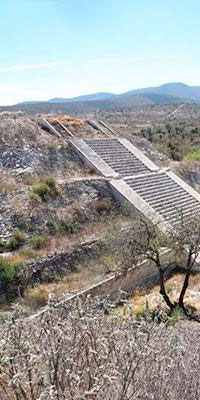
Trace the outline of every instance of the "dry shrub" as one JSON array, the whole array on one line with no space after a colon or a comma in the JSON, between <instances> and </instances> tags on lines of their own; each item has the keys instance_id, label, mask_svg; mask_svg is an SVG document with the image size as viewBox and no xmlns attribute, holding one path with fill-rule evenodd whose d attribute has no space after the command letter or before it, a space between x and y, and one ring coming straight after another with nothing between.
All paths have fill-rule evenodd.
<instances>
[{"instance_id":1,"label":"dry shrub","mask_svg":"<svg viewBox=\"0 0 200 400\"><path fill-rule=\"evenodd\" d=\"M9 263L13 265L14 264L23 263L24 261L24 259L22 255L19 252L13 255L8 256L7 259L9 262Z\"/></svg>"},{"instance_id":2,"label":"dry shrub","mask_svg":"<svg viewBox=\"0 0 200 400\"><path fill-rule=\"evenodd\" d=\"M24 260L25 261L26 259L26 261L37 257L37 255L38 255L36 250L30 247L24 247L24 248L20 250L18 254L20 258Z\"/></svg>"},{"instance_id":3,"label":"dry shrub","mask_svg":"<svg viewBox=\"0 0 200 400\"><path fill-rule=\"evenodd\" d=\"M97 211L99 214L106 213L110 213L113 208L112 202L108 199L99 199L98 201L97 199L96 207Z\"/></svg>"},{"instance_id":4,"label":"dry shrub","mask_svg":"<svg viewBox=\"0 0 200 400\"><path fill-rule=\"evenodd\" d=\"M67 115L64 115L62 116L59 115L55 117L51 116L48 116L48 120L52 125L57 124L57 121L61 122L63 125L80 126L84 124L83 120L72 117Z\"/></svg>"},{"instance_id":5,"label":"dry shrub","mask_svg":"<svg viewBox=\"0 0 200 400\"><path fill-rule=\"evenodd\" d=\"M2 194L6 194L12 191L19 189L19 185L16 182L7 180L8 181L6 181L2 179L0 179L0 193Z\"/></svg>"},{"instance_id":6,"label":"dry shrub","mask_svg":"<svg viewBox=\"0 0 200 400\"><path fill-rule=\"evenodd\" d=\"M29 198L31 201L32 202L39 202L39 200L43 201L44 202L48 200L50 198L57 196L58 192L56 186L56 180L55 178L51 176L46 176L48 177L44 177L40 178L39 182L32 187L32 191L30 192L29 193Z\"/></svg>"},{"instance_id":7,"label":"dry shrub","mask_svg":"<svg viewBox=\"0 0 200 400\"><path fill-rule=\"evenodd\" d=\"M6 245L6 249L9 251L13 251L16 250L25 243L25 237L24 233L16 229L16 230L13 231L12 235L9 239Z\"/></svg>"},{"instance_id":8,"label":"dry shrub","mask_svg":"<svg viewBox=\"0 0 200 400\"><path fill-rule=\"evenodd\" d=\"M131 313L123 318L119 315L115 315L112 311L114 305L102 300L89 298L83 299L77 298L72 302L64 302L58 308L51 304L43 315L30 319L24 318L18 307L11 317L11 322L0 326L0 349L1 357L0 396L1 400L31 399L56 400L60 399L75 400L150 400L159 400L195 400L200 398L199 374L200 370L200 343L199 324L183 321L172 326L167 322L158 324L149 320L134 321Z\"/></svg>"},{"instance_id":9,"label":"dry shrub","mask_svg":"<svg viewBox=\"0 0 200 400\"><path fill-rule=\"evenodd\" d=\"M32 237L30 241L33 248L33 249L38 250L39 250L45 247L46 243L46 236L45 236L41 234L39 235L35 235L33 238Z\"/></svg>"},{"instance_id":10,"label":"dry shrub","mask_svg":"<svg viewBox=\"0 0 200 400\"><path fill-rule=\"evenodd\" d=\"M47 146L46 146L48 150L57 150L59 147L59 145L57 141L52 139L53 140L50 140L47 144Z\"/></svg>"},{"instance_id":11,"label":"dry shrub","mask_svg":"<svg viewBox=\"0 0 200 400\"><path fill-rule=\"evenodd\" d=\"M24 294L24 301L25 305L29 306L31 309L35 310L42 307L46 305L48 301L48 293L45 289L44 287L34 287L36 288L28 289L26 290Z\"/></svg>"}]
</instances>

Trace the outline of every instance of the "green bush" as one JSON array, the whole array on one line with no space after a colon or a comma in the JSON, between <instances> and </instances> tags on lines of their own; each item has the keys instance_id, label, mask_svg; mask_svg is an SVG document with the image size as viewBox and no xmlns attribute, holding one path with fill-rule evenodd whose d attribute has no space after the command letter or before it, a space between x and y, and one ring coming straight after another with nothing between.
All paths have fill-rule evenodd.
<instances>
[{"instance_id":1,"label":"green bush","mask_svg":"<svg viewBox=\"0 0 200 400\"><path fill-rule=\"evenodd\" d=\"M25 241L25 237L23 233L18 230L15 230L12 235L12 236L8 241L6 245L6 249L9 251L13 251L18 249L21 245L23 245Z\"/></svg>"},{"instance_id":2,"label":"green bush","mask_svg":"<svg viewBox=\"0 0 200 400\"><path fill-rule=\"evenodd\" d=\"M31 243L33 248L37 250L38 250L44 247L44 246L46 239L44 235L37 235L31 239Z\"/></svg>"},{"instance_id":3,"label":"green bush","mask_svg":"<svg viewBox=\"0 0 200 400\"><path fill-rule=\"evenodd\" d=\"M49 233L53 235L56 234L56 233L59 229L58 225L57 224L57 223L52 220L47 220L46 225L49 231Z\"/></svg>"},{"instance_id":4,"label":"green bush","mask_svg":"<svg viewBox=\"0 0 200 400\"><path fill-rule=\"evenodd\" d=\"M47 201L48 197L50 194L51 190L49 186L45 183L41 183L33 187L32 192L37 195L39 196L42 201Z\"/></svg>"},{"instance_id":5,"label":"green bush","mask_svg":"<svg viewBox=\"0 0 200 400\"><path fill-rule=\"evenodd\" d=\"M200 150L198 149L196 150L195 150L189 153L184 157L184 161L200 161Z\"/></svg>"},{"instance_id":6,"label":"green bush","mask_svg":"<svg viewBox=\"0 0 200 400\"><path fill-rule=\"evenodd\" d=\"M17 223L17 227L20 229L25 230L27 229L27 225L26 221L22 219L23 220L21 220Z\"/></svg>"},{"instance_id":7,"label":"green bush","mask_svg":"<svg viewBox=\"0 0 200 400\"><path fill-rule=\"evenodd\" d=\"M72 234L77 232L77 230L78 230L76 225L72 222L70 222L62 220L61 222L60 220L59 226L59 230L62 232L68 233Z\"/></svg>"},{"instance_id":8,"label":"green bush","mask_svg":"<svg viewBox=\"0 0 200 400\"><path fill-rule=\"evenodd\" d=\"M31 191L30 193L29 191L29 200L34 203L38 203L36 202L40 203L41 201L41 199L39 195L38 194Z\"/></svg>"},{"instance_id":9,"label":"green bush","mask_svg":"<svg viewBox=\"0 0 200 400\"><path fill-rule=\"evenodd\" d=\"M0 253L4 253L2 252L6 251L6 242L1 239L0 240Z\"/></svg>"},{"instance_id":10,"label":"green bush","mask_svg":"<svg viewBox=\"0 0 200 400\"><path fill-rule=\"evenodd\" d=\"M51 188L55 188L56 184L56 179L54 177L50 176L46 178L45 178L44 182L47 186Z\"/></svg>"},{"instance_id":11,"label":"green bush","mask_svg":"<svg viewBox=\"0 0 200 400\"><path fill-rule=\"evenodd\" d=\"M171 286L166 286L166 290L169 295L173 290Z\"/></svg>"},{"instance_id":12,"label":"green bush","mask_svg":"<svg viewBox=\"0 0 200 400\"><path fill-rule=\"evenodd\" d=\"M147 313L147 310L145 305L141 305L137 307L137 310L134 310L134 313L135 319L139 321L146 317Z\"/></svg>"},{"instance_id":13,"label":"green bush","mask_svg":"<svg viewBox=\"0 0 200 400\"><path fill-rule=\"evenodd\" d=\"M56 179L50 176L42 180L41 181L41 182L34 186L33 187L31 193L29 194L29 198L32 200L37 200L39 199L43 201L47 201L49 197L52 197L57 194L56 185ZM31 194L32 192L32 196Z\"/></svg>"},{"instance_id":14,"label":"green bush","mask_svg":"<svg viewBox=\"0 0 200 400\"><path fill-rule=\"evenodd\" d=\"M23 263L21 262L12 263L8 260L6 258L0 257L0 280L4 282L4 283L8 283L11 282L17 277L20 270L23 266Z\"/></svg>"},{"instance_id":15,"label":"green bush","mask_svg":"<svg viewBox=\"0 0 200 400\"><path fill-rule=\"evenodd\" d=\"M177 306L173 311L170 317L170 322L173 326L174 325L184 316L184 312L181 308Z\"/></svg>"}]
</instances>

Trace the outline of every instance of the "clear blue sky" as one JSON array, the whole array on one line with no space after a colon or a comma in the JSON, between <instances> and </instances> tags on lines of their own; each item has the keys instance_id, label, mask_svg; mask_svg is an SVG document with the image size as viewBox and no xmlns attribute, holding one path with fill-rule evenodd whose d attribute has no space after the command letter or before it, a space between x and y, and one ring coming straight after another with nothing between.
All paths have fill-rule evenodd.
<instances>
[{"instance_id":1,"label":"clear blue sky","mask_svg":"<svg viewBox=\"0 0 200 400\"><path fill-rule=\"evenodd\" d=\"M35 99L48 99L52 97L68 97L100 91L109 91L117 93L141 87L156 85L173 81L181 81L189 84L200 85L199 67L200 63L200 0L0 0L0 104L10 104L21 101Z\"/></svg>"}]
</instances>

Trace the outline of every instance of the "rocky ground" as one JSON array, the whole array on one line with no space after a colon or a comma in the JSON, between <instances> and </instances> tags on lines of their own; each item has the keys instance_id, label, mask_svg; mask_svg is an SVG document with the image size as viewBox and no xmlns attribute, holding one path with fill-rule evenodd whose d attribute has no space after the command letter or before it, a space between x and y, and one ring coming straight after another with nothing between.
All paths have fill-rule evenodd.
<instances>
[{"instance_id":1,"label":"rocky ground","mask_svg":"<svg viewBox=\"0 0 200 400\"><path fill-rule=\"evenodd\" d=\"M159 290L159 286L155 286L155 287L149 290L146 289L140 290L133 295L131 299L131 303L134 310L138 314L143 312L147 307L151 310L155 310L158 306L161 308L165 308L166 306L162 296L160 295ZM190 283L186 293L185 299L185 303L193 307L198 311L200 308L200 284L199 275L192 275L190 279ZM181 290L184 278L184 274L177 274L168 279L166 284L166 288L169 296L172 301L177 301Z\"/></svg>"},{"instance_id":2,"label":"rocky ground","mask_svg":"<svg viewBox=\"0 0 200 400\"><path fill-rule=\"evenodd\" d=\"M113 233L130 225L127 216L121 216L121 211L113 200L106 180L84 167L73 153L69 141L69 136L59 137L55 135L43 124L41 115L30 116L20 113L0 113L0 251L2 256L12 263L18 261L25 263L33 262L43 257L52 258L56 252L69 252L75 246L81 246L83 242L88 242L101 239L106 236L112 226ZM160 110L149 107L148 111L151 116L151 121L143 120L146 114L138 110L129 113L125 112L112 114L106 113L87 115L76 118L65 116L44 116L55 124L58 117L73 134L75 138L102 137L102 133L98 131L88 124L88 119L97 119L105 120L120 136L128 139L140 149L158 165L164 167L171 165L172 169L199 191L200 168L198 163L171 162L168 157L156 150L149 141L137 135L140 127L151 123L153 119L166 113L162 106ZM69 289L87 287L86 281L90 283L102 278L107 271L111 271L115 262L113 255L101 254L106 257L103 263L102 259L97 263L98 271L92 266L88 275L84 266L90 261L80 261L79 273L74 275L71 281L67 277L67 283L61 287ZM169 107L167 116L174 110ZM44 291L48 293L52 286ZM59 293L61 289L56 286Z\"/></svg>"}]
</instances>

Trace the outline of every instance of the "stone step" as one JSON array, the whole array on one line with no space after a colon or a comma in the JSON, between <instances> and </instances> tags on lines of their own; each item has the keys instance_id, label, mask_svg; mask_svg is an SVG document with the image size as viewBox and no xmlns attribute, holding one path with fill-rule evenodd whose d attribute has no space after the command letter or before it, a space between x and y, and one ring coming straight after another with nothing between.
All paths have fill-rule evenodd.
<instances>
[{"instance_id":1,"label":"stone step","mask_svg":"<svg viewBox=\"0 0 200 400\"><path fill-rule=\"evenodd\" d=\"M135 174L147 172L149 170L145 164L132 152L117 139L101 139L99 140L91 139L85 141L98 156L106 163L117 173L124 177L126 176L130 176Z\"/></svg>"},{"instance_id":2,"label":"stone step","mask_svg":"<svg viewBox=\"0 0 200 400\"><path fill-rule=\"evenodd\" d=\"M196 213L199 213L200 215L200 207L198 207L194 209L190 209L186 211L188 212L185 212L181 214L182 213L177 213L176 215L168 217L169 216L165 215L165 219L169 222L173 224L175 224L173 223L179 220L180 221L182 217L184 220L184 224L186 220L191 218L189 217Z\"/></svg>"},{"instance_id":3,"label":"stone step","mask_svg":"<svg viewBox=\"0 0 200 400\"><path fill-rule=\"evenodd\" d=\"M169 189L170 190L174 188L175 190L177 189L177 185L174 183L170 183L166 182L168 183L164 183L157 185L140 185L140 186L136 188L134 186L134 190L138 193L142 195L143 194L152 193L152 194L161 192L166 191Z\"/></svg>"},{"instance_id":4,"label":"stone step","mask_svg":"<svg viewBox=\"0 0 200 400\"><path fill-rule=\"evenodd\" d=\"M103 143L101 144L108 143L119 143L117 138L102 139L102 138L100 139L86 139L85 142L90 145L95 144L99 144Z\"/></svg>"},{"instance_id":5,"label":"stone step","mask_svg":"<svg viewBox=\"0 0 200 400\"><path fill-rule=\"evenodd\" d=\"M108 148L111 149L116 149L123 148L122 144L117 141L117 140L113 143L109 143L106 139L105 143L96 143L98 144L91 143L91 144L87 142L86 143L91 147L97 149L103 149L107 150ZM123 149L128 151L128 149L125 148Z\"/></svg>"},{"instance_id":6,"label":"stone step","mask_svg":"<svg viewBox=\"0 0 200 400\"><path fill-rule=\"evenodd\" d=\"M136 162L140 164L145 165L142 162L132 155L128 156L130 155L108 155L104 156L100 154L102 153L98 153L98 155L104 159L106 162L106 160L112 162L118 161L121 162L129 161Z\"/></svg>"},{"instance_id":7,"label":"stone step","mask_svg":"<svg viewBox=\"0 0 200 400\"><path fill-rule=\"evenodd\" d=\"M147 193L142 194L142 196L145 200L149 199L147 200L153 199L151 200L158 199L163 197L165 198L173 196L173 194L178 194L179 192L179 195L183 194L183 195L185 194L184 190L180 187L176 188L177 187L171 187L173 188L168 189L170 188L162 189L164 190L155 192L150 191L146 192ZM136 191L139 195L140 195L140 193Z\"/></svg>"},{"instance_id":8,"label":"stone step","mask_svg":"<svg viewBox=\"0 0 200 400\"><path fill-rule=\"evenodd\" d=\"M124 165L143 165L138 162L138 160L134 159L126 158L128 159L107 159L107 161L104 157L104 161L110 164L111 165L115 166L115 165L119 164L123 166Z\"/></svg>"},{"instance_id":9,"label":"stone step","mask_svg":"<svg viewBox=\"0 0 200 400\"><path fill-rule=\"evenodd\" d=\"M131 168L127 169L123 168L125 169L119 168L115 168L114 171L119 174L122 175L123 175L125 172L126 176L130 176L132 175L141 173L142 169L141 171L141 168ZM145 173L145 170L144 171Z\"/></svg>"},{"instance_id":10,"label":"stone step","mask_svg":"<svg viewBox=\"0 0 200 400\"><path fill-rule=\"evenodd\" d=\"M164 205L162 201L162 203L155 203L155 205L154 206L157 211L160 212L163 210L167 210L172 208L173 207L175 209L183 209L188 207L188 205L193 205L195 206L197 202L195 199L188 198L187 200L183 199L182 199L179 201L178 202L171 199L172 200L164 203Z\"/></svg>"},{"instance_id":11,"label":"stone step","mask_svg":"<svg viewBox=\"0 0 200 400\"><path fill-rule=\"evenodd\" d=\"M125 165L116 164L115 168L114 166L111 166L112 168L117 170L118 169L124 170L133 169L137 169L146 171L146 170L145 166L143 166L136 164L137 165L131 164L127 165L123 164Z\"/></svg>"},{"instance_id":12,"label":"stone step","mask_svg":"<svg viewBox=\"0 0 200 400\"><path fill-rule=\"evenodd\" d=\"M108 149L103 151L100 149L95 149L93 148L94 151L103 157L108 157L115 158L113 157L123 158L123 157L127 158L129 157L134 158L140 162L141 162L140 160L127 150L127 151L120 150Z\"/></svg>"},{"instance_id":13,"label":"stone step","mask_svg":"<svg viewBox=\"0 0 200 400\"><path fill-rule=\"evenodd\" d=\"M144 200L150 204L153 208L155 208L157 204L163 203L163 208L165 203L168 204L167 202L170 198L173 199L174 199L174 205L175 203L177 198L186 199L184 195L181 196L179 192L179 196L178 193L174 194L174 192L172 197L172 193L170 197L170 194L166 196L167 195L159 195L156 197L147 197L141 196ZM171 203L172 205L173 207L173 203Z\"/></svg>"},{"instance_id":14,"label":"stone step","mask_svg":"<svg viewBox=\"0 0 200 400\"><path fill-rule=\"evenodd\" d=\"M189 211L194 210L198 208L200 208L199 205L195 204L197 205L191 205L183 209L174 208L165 210L159 210L159 211L155 208L159 213L159 214L167 216L172 216L177 214L181 214L181 212L184 216L186 212Z\"/></svg>"},{"instance_id":15,"label":"stone step","mask_svg":"<svg viewBox=\"0 0 200 400\"><path fill-rule=\"evenodd\" d=\"M200 215L200 210L194 210L194 213L191 213L186 216L184 216L184 225L188 226L187 225L191 222L191 214L194 217L196 214L198 218ZM181 218L177 218L177 219L173 221L173 226L176 227L179 223L180 225L181 219Z\"/></svg>"},{"instance_id":16,"label":"stone step","mask_svg":"<svg viewBox=\"0 0 200 400\"><path fill-rule=\"evenodd\" d=\"M155 224L159 221L162 230L166 231L167 228L174 226L180 222L182 214L186 222L190 220L191 216L198 212L200 215L200 198L198 194L179 178L170 171L158 171L157 167L138 150L125 139L109 138L104 139L89 139L85 141L80 141L77 145L89 160L107 177L112 176L114 180L110 182L116 196L120 200L126 199Z\"/></svg>"},{"instance_id":17,"label":"stone step","mask_svg":"<svg viewBox=\"0 0 200 400\"><path fill-rule=\"evenodd\" d=\"M182 201L186 201L190 199L192 197L185 195L180 196L180 194L178 193L176 194L172 196L171 195L167 196L166 195L155 198L149 199L148 202L152 205L150 206L155 207L157 204L159 208L161 205L162 204L164 208L164 204L168 205L170 200L171 204L171 206L175 205L178 200L181 199ZM147 201L146 198L145 201Z\"/></svg>"},{"instance_id":18,"label":"stone step","mask_svg":"<svg viewBox=\"0 0 200 400\"><path fill-rule=\"evenodd\" d=\"M152 207L154 208L155 212L159 213L163 218L171 224L174 224L183 214L184 220L186 217L188 218L196 212L200 212L200 202L176 182L172 179L165 173L153 173L150 175L143 176L127 179L126 182L134 191Z\"/></svg>"},{"instance_id":19,"label":"stone step","mask_svg":"<svg viewBox=\"0 0 200 400\"><path fill-rule=\"evenodd\" d=\"M169 177L163 173L157 174L152 173L152 175L141 176L137 178L135 178L127 179L126 182L127 184L137 186L137 185L146 183L148 184L153 183L166 182L170 182L168 181L174 182L173 180L169 179Z\"/></svg>"},{"instance_id":20,"label":"stone step","mask_svg":"<svg viewBox=\"0 0 200 400\"><path fill-rule=\"evenodd\" d=\"M129 185L134 187L135 189L137 188L149 186L150 187L155 187L155 186L159 188L160 186L168 184L173 184L178 185L173 181L169 182L169 181L163 178L158 180L148 180L148 177L145 181L145 178L143 181L139 181L139 178L138 180L135 184L134 179L129 179L125 181L129 184ZM136 178L135 178L136 180L138 179Z\"/></svg>"}]
</instances>

